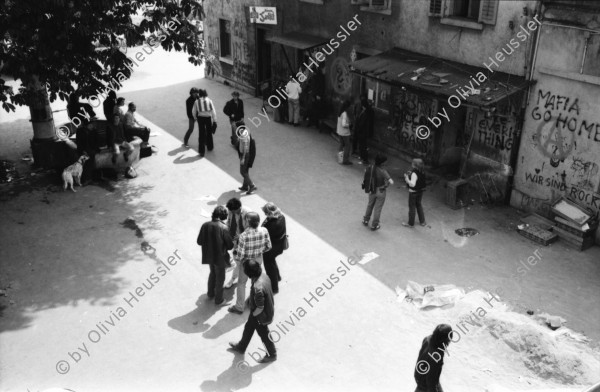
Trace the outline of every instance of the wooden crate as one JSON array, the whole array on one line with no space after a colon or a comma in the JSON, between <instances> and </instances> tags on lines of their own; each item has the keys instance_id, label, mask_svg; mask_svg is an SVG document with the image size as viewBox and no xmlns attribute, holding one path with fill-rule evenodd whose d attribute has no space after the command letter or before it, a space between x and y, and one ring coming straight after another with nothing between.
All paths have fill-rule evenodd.
<instances>
[{"instance_id":1,"label":"wooden crate","mask_svg":"<svg viewBox=\"0 0 600 392\"><path fill-rule=\"evenodd\" d=\"M545 246L549 245L549 244L554 242L558 239L558 235L547 230L543 229L538 226L534 225L529 225L522 229L517 229L517 232L521 235Z\"/></svg>"},{"instance_id":2,"label":"wooden crate","mask_svg":"<svg viewBox=\"0 0 600 392\"><path fill-rule=\"evenodd\" d=\"M456 180L447 182L446 197L446 204L453 209L458 209L463 207L462 198L464 195L464 191L465 187L469 182L461 178Z\"/></svg>"}]
</instances>

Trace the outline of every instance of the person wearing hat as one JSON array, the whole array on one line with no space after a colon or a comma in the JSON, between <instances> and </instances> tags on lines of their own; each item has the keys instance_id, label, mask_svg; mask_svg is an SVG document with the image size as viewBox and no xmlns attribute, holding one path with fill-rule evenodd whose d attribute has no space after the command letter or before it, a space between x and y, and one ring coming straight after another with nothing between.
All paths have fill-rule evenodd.
<instances>
[{"instance_id":1,"label":"person wearing hat","mask_svg":"<svg viewBox=\"0 0 600 392\"><path fill-rule=\"evenodd\" d=\"M243 101L239 98L240 94L236 91L233 91L231 100L227 102L223 110L224 114L228 116L232 128L231 143L233 146L237 146L237 138L236 131L238 122L243 120L244 116L244 108Z\"/></svg>"},{"instance_id":2,"label":"person wearing hat","mask_svg":"<svg viewBox=\"0 0 600 392\"><path fill-rule=\"evenodd\" d=\"M228 311L233 313L242 314L245 306L245 298L246 284L248 276L244 272L244 265L251 261L255 261L261 265L263 262L263 254L272 248L270 237L267 229L263 227L259 227L260 218L257 212L248 212L245 217L247 229L240 235L237 245L234 249L233 254L239 269L238 274L238 279L236 296L237 300L235 305L228 308Z\"/></svg>"},{"instance_id":3,"label":"person wearing hat","mask_svg":"<svg viewBox=\"0 0 600 392\"><path fill-rule=\"evenodd\" d=\"M184 146L189 148L188 142L190 137L193 132L195 124L195 119L193 115L193 109L195 101L199 98L199 90L194 87L190 89L189 96L186 100L186 107L187 115L189 122L188 129L184 137Z\"/></svg>"},{"instance_id":4,"label":"person wearing hat","mask_svg":"<svg viewBox=\"0 0 600 392\"><path fill-rule=\"evenodd\" d=\"M386 188L394 183L387 171L382 167L387 160L386 156L378 153L375 159L375 164L369 166L365 171L363 182L363 188L369 195L368 203L364 218L363 219L363 225L368 226L373 213L373 219L371 229L374 231L379 229L380 216L386 197Z\"/></svg>"},{"instance_id":5,"label":"person wearing hat","mask_svg":"<svg viewBox=\"0 0 600 392\"><path fill-rule=\"evenodd\" d=\"M263 222L262 226L267 229L268 232L271 239L272 247L271 249L263 254L264 266L266 272L271 282L271 287L274 294L279 292L278 284L281 279L276 259L276 257L282 254L284 250L284 245L287 235L285 217L274 203L268 202L261 208L267 217Z\"/></svg>"}]
</instances>

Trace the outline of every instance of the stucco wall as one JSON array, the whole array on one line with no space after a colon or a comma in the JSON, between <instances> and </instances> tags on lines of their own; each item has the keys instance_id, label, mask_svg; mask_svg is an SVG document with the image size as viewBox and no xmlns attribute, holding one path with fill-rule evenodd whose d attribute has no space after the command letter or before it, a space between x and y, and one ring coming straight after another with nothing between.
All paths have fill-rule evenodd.
<instances>
[{"instance_id":1,"label":"stucco wall","mask_svg":"<svg viewBox=\"0 0 600 392\"><path fill-rule=\"evenodd\" d=\"M220 40L219 19L225 19L231 21L232 59L232 64L221 62L221 71L223 75L241 85L237 87L246 87L248 91L254 92L256 59L254 26L249 21L249 6L273 6L274 1L258 0L206 0L204 4L206 17L204 25L204 33L208 52L219 58L221 44Z\"/></svg>"},{"instance_id":2,"label":"stucco wall","mask_svg":"<svg viewBox=\"0 0 600 392\"><path fill-rule=\"evenodd\" d=\"M511 206L547 215L552 203L562 196L569 196L595 211L600 211L600 78L586 77L579 74L585 38L585 31L561 27L544 26L541 33L534 79L538 81L532 91L526 112L523 132L514 182L516 190L512 192ZM587 52L596 61L600 54ZM555 71L561 71L563 76L557 76ZM598 232L597 243L600 238Z\"/></svg>"},{"instance_id":3,"label":"stucco wall","mask_svg":"<svg viewBox=\"0 0 600 392\"><path fill-rule=\"evenodd\" d=\"M532 16L536 1L500 1L496 25L485 25L482 31L440 24L440 18L429 17L429 0L392 0L392 15L384 15L371 12L361 11L359 6L350 5L350 0L328 0L322 5L303 3L296 0L283 0L278 2L278 7L282 8L285 21L285 31L301 30L305 32L326 37L334 37L341 24L345 24L355 16L363 23L344 44L351 47L356 44L383 51L397 47L429 55L477 66L483 66L483 62L500 50L517 34L520 25L525 25ZM498 67L500 71L523 76L528 47L524 44L531 45L531 37ZM523 16L523 7L529 7L529 17ZM509 21L513 21L514 29L509 29Z\"/></svg>"}]
</instances>

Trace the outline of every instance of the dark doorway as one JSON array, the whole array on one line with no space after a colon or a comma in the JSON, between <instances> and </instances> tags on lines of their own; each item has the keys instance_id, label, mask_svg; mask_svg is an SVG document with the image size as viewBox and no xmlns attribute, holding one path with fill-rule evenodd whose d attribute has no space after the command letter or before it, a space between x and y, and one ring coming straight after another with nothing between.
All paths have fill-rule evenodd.
<instances>
[{"instance_id":1,"label":"dark doorway","mask_svg":"<svg viewBox=\"0 0 600 392\"><path fill-rule=\"evenodd\" d=\"M260 96L264 95L266 89L270 91L270 84L272 75L271 70L271 44L266 41L267 30L259 28L257 28L256 46L257 48L257 95Z\"/></svg>"}]
</instances>

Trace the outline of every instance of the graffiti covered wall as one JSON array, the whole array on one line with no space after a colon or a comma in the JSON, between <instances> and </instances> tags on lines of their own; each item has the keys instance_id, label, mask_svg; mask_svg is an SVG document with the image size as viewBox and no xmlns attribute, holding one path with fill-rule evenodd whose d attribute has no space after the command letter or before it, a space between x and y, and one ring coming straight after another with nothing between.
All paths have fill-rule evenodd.
<instances>
[{"instance_id":1,"label":"graffiti covered wall","mask_svg":"<svg viewBox=\"0 0 600 392\"><path fill-rule=\"evenodd\" d=\"M205 5L206 20L204 25L205 31L205 46L209 53L215 56L220 63L222 71L220 77L224 77L252 89L256 83L255 69L256 57L253 51L255 38L252 26L249 22L248 11L248 5L253 2L206 0ZM223 43L221 37L221 27L230 38ZM222 45L228 45L228 48L223 48ZM222 57L224 53L228 55Z\"/></svg>"}]
</instances>

